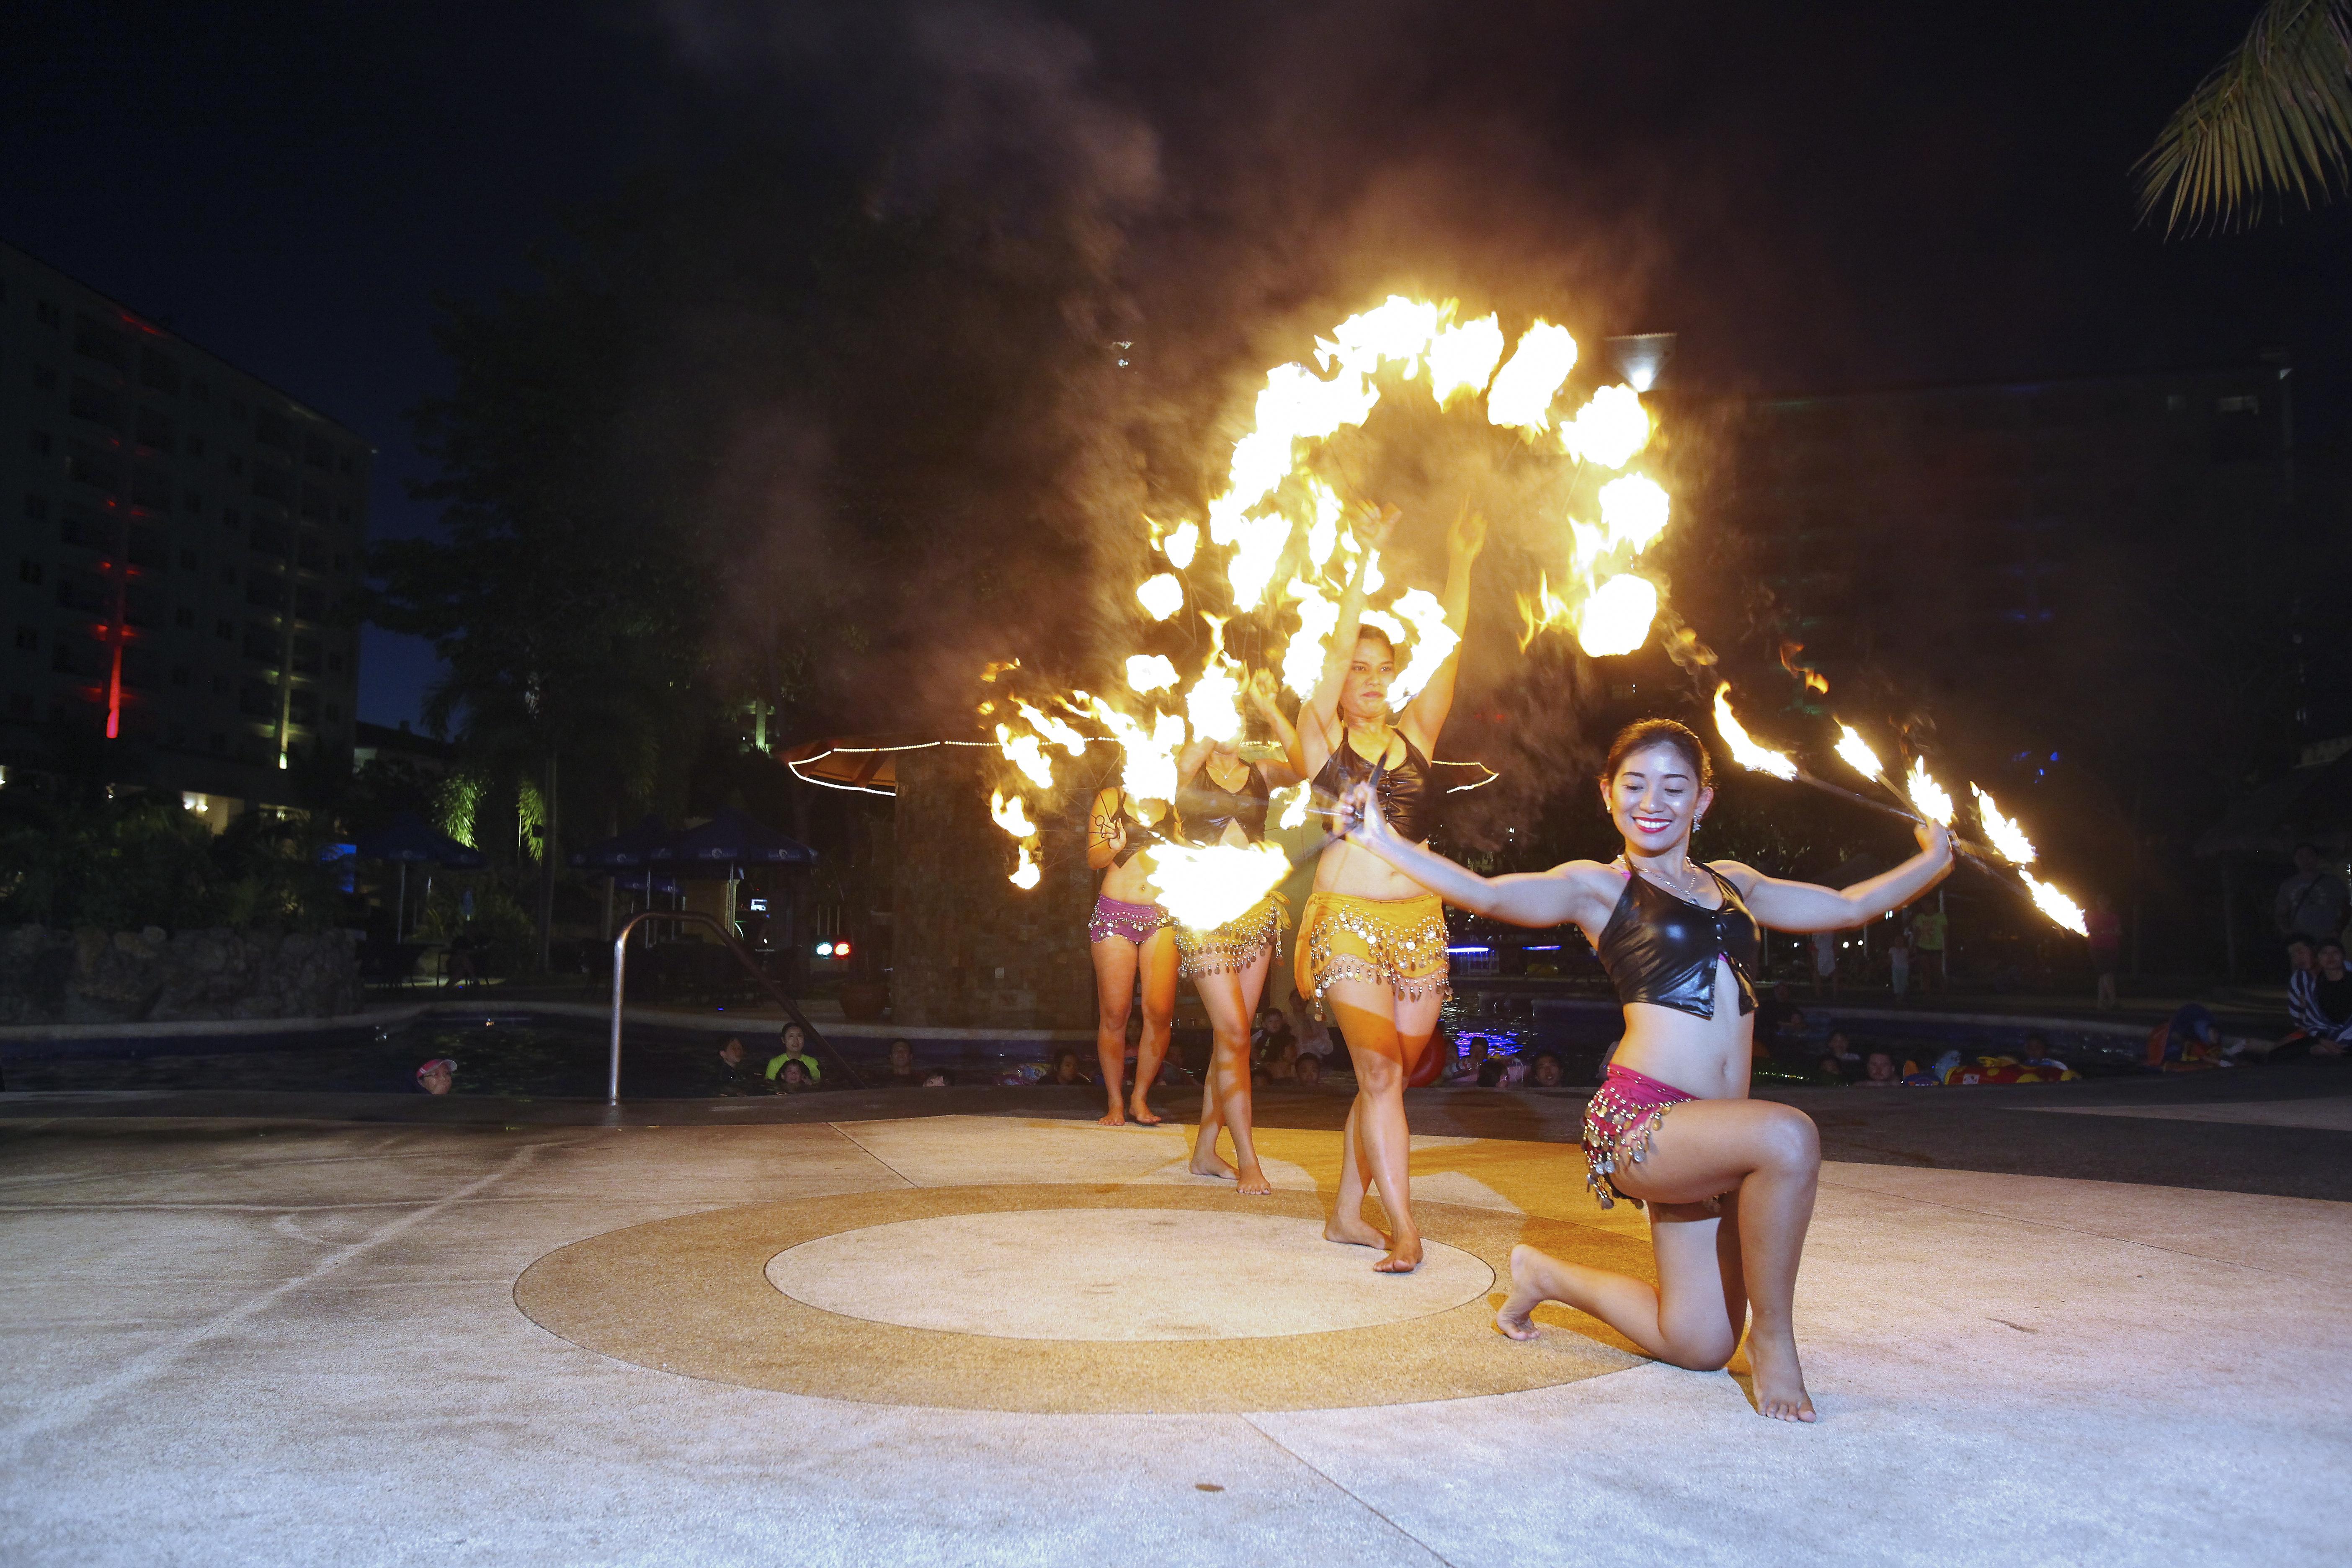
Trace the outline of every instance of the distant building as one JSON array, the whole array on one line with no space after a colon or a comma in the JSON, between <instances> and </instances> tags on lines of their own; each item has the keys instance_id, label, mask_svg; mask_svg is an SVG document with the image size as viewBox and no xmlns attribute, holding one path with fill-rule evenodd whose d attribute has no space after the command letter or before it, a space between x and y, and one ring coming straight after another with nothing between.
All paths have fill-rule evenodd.
<instances>
[{"instance_id":1,"label":"distant building","mask_svg":"<svg viewBox=\"0 0 2352 1568\"><path fill-rule=\"evenodd\" d=\"M371 448L359 436L24 252L0 243L0 765L35 773L58 764L61 738L100 737L110 781L183 794L217 826L246 806L285 803L289 764L315 752L339 756L352 746L359 642L346 603L360 578Z\"/></svg>"}]
</instances>

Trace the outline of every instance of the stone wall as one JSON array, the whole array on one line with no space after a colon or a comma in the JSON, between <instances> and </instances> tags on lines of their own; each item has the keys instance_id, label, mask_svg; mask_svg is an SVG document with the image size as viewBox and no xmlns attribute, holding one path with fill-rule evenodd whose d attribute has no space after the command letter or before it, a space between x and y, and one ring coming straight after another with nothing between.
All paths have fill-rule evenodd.
<instances>
[{"instance_id":1,"label":"stone wall","mask_svg":"<svg viewBox=\"0 0 2352 1568\"><path fill-rule=\"evenodd\" d=\"M362 1002L354 931L279 935L226 929L109 933L93 928L69 931L26 925L0 935L0 1025L94 1024L187 1020L329 1016L358 1011Z\"/></svg>"},{"instance_id":2,"label":"stone wall","mask_svg":"<svg viewBox=\"0 0 2352 1568\"><path fill-rule=\"evenodd\" d=\"M908 1026L1037 1028L1090 1028L1095 1016L1094 984L1086 927L1093 895L1093 878L1084 863L1082 838L1073 826L1047 830L1039 887L1024 892L1006 879L1015 865L1014 847L987 814L994 758L978 749L944 746L898 753L895 831L892 1018Z\"/></svg>"}]
</instances>

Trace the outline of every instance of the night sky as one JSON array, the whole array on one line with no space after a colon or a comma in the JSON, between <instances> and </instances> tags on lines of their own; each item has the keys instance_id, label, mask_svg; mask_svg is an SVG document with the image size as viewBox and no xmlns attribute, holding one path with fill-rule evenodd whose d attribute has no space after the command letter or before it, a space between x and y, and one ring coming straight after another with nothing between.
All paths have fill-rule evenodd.
<instances>
[{"instance_id":1,"label":"night sky","mask_svg":"<svg viewBox=\"0 0 2352 1568\"><path fill-rule=\"evenodd\" d=\"M562 211L597 201L634 170L691 165L756 133L862 179L971 145L1043 182L1104 180L1103 145L1148 148L1153 176L1113 204L1147 301L1246 297L1170 279L1395 232L1475 248L1490 234L1513 266L1558 252L1560 276L1603 292L1608 331L1680 331L1684 384L1787 392L1960 379L2007 380L2240 359L2271 343L2294 349L2307 440L2326 446L2344 426L2341 365L2352 358L2352 220L2342 206L2231 237L2171 240L2134 225L2127 167L2254 11L2253 5L1885 6L1401 5L1122 6L721 4L53 5L16 5L0 59L0 234L358 430L379 447L374 531L413 535L436 524L404 487L424 474L404 413L445 376L432 336L436 300L527 283L530 248L559 240ZM1059 104L1060 153L1027 145L1034 121L1001 122L956 89L990 49L1010 50ZM413 717L434 667L429 648L371 630L363 661L362 716L383 723Z\"/></svg>"}]
</instances>

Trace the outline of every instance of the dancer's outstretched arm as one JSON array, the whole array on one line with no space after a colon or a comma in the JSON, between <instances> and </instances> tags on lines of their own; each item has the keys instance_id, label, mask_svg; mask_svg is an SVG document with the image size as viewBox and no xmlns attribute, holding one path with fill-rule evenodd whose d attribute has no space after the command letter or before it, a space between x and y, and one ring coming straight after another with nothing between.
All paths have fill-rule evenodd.
<instances>
[{"instance_id":1,"label":"dancer's outstretched arm","mask_svg":"<svg viewBox=\"0 0 2352 1568\"><path fill-rule=\"evenodd\" d=\"M1282 712L1277 700L1277 688L1271 671L1262 668L1252 673L1246 695L1255 709L1264 717L1285 750L1284 763L1261 764L1261 771L1273 787L1285 787L1303 781L1307 775L1301 733Z\"/></svg>"},{"instance_id":2,"label":"dancer's outstretched arm","mask_svg":"<svg viewBox=\"0 0 2352 1568\"><path fill-rule=\"evenodd\" d=\"M1469 910L1521 926L1545 928L1573 922L1592 934L1605 923L1623 882L1615 871L1591 861L1571 861L1544 872L1483 877L1430 848L1403 840L1384 819L1370 784L1361 783L1350 790L1341 804L1342 820L1350 820L1347 841L1369 850L1444 900Z\"/></svg>"},{"instance_id":3,"label":"dancer's outstretched arm","mask_svg":"<svg viewBox=\"0 0 2352 1568\"><path fill-rule=\"evenodd\" d=\"M1339 696L1358 640L1367 594L1365 582L1368 571L1392 531L1400 513L1393 508L1384 510L1359 536L1362 546L1339 601L1338 619L1329 641L1322 677L1302 710L1299 726L1304 742L1302 760L1307 764L1301 772L1309 776L1319 769L1345 731L1337 713Z\"/></svg>"},{"instance_id":4,"label":"dancer's outstretched arm","mask_svg":"<svg viewBox=\"0 0 2352 1568\"><path fill-rule=\"evenodd\" d=\"M1448 533L1448 573L1443 601L1446 623L1458 638L1466 638L1472 569L1486 540L1486 525L1484 516L1466 511L1455 520ZM1425 753L1433 753L1436 741L1446 721L1455 692L1461 650L1458 645L1409 704L1399 721L1399 726Z\"/></svg>"},{"instance_id":5,"label":"dancer's outstretched arm","mask_svg":"<svg viewBox=\"0 0 2352 1568\"><path fill-rule=\"evenodd\" d=\"M1735 885L1757 919L1767 927L1796 934L1851 929L1908 903L1948 875L1954 862L1950 833L1940 826L1924 823L1915 826L1920 852L1893 869L1842 890L1770 878L1738 862L1715 862L1713 867Z\"/></svg>"}]
</instances>

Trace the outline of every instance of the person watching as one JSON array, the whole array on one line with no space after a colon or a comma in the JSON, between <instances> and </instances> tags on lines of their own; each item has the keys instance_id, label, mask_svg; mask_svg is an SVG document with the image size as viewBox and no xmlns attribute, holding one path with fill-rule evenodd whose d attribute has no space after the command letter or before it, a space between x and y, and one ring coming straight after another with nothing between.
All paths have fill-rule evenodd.
<instances>
[{"instance_id":1,"label":"person watching","mask_svg":"<svg viewBox=\"0 0 2352 1568\"><path fill-rule=\"evenodd\" d=\"M1093 1081L1085 1073L1082 1058L1076 1049L1065 1048L1056 1054L1052 1073L1044 1082L1058 1087L1086 1086Z\"/></svg>"},{"instance_id":2,"label":"person watching","mask_svg":"<svg viewBox=\"0 0 2352 1568\"><path fill-rule=\"evenodd\" d=\"M2323 867L2317 847L2305 842L2294 849L2294 870L2279 886L2274 899L2273 918L2282 937L2302 934L2315 943L2340 939L2347 914L2347 892L2345 882Z\"/></svg>"},{"instance_id":3,"label":"person watching","mask_svg":"<svg viewBox=\"0 0 2352 1568\"><path fill-rule=\"evenodd\" d=\"M2352 1040L2352 972L2347 972L2344 947L2339 941L2331 939L2315 945L2312 968L2293 973L2289 986L2289 1008L2294 1022L2309 1040L2308 1055L2341 1056Z\"/></svg>"},{"instance_id":4,"label":"person watching","mask_svg":"<svg viewBox=\"0 0 2352 1568\"><path fill-rule=\"evenodd\" d=\"M764 1077L772 1084L788 1063L798 1062L802 1067L809 1085L813 1088L821 1082L822 1074L817 1063L806 1051L805 1033L798 1024L786 1024L780 1032L781 1052L767 1061Z\"/></svg>"},{"instance_id":5,"label":"person watching","mask_svg":"<svg viewBox=\"0 0 2352 1568\"><path fill-rule=\"evenodd\" d=\"M740 1038L730 1037L718 1051L713 1088L719 1097L739 1097L755 1092L761 1086L761 1079L754 1066L747 1055Z\"/></svg>"},{"instance_id":6,"label":"person watching","mask_svg":"<svg viewBox=\"0 0 2352 1568\"><path fill-rule=\"evenodd\" d=\"M416 1069L415 1078L419 1088L428 1095L442 1096L450 1093L457 1063L452 1058L436 1058L425 1061Z\"/></svg>"},{"instance_id":7,"label":"person watching","mask_svg":"<svg viewBox=\"0 0 2352 1568\"><path fill-rule=\"evenodd\" d=\"M1882 1049L1870 1051L1865 1058L1864 1074L1859 1082L1862 1087L1898 1087L1901 1081L1900 1068L1890 1052Z\"/></svg>"},{"instance_id":8,"label":"person watching","mask_svg":"<svg viewBox=\"0 0 2352 1568\"><path fill-rule=\"evenodd\" d=\"M888 1047L887 1068L880 1081L880 1087L909 1088L921 1086L922 1075L915 1066L913 1050L909 1042L901 1038L893 1040Z\"/></svg>"}]
</instances>

